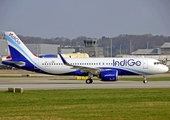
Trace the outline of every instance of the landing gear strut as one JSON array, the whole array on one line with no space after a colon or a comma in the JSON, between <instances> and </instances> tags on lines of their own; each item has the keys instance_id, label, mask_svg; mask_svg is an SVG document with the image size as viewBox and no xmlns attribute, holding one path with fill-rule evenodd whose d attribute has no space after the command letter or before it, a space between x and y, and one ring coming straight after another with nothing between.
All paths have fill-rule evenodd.
<instances>
[{"instance_id":1,"label":"landing gear strut","mask_svg":"<svg viewBox=\"0 0 170 120\"><path fill-rule=\"evenodd\" d=\"M93 81L91 78L93 77L93 74L89 73L88 74L88 79L86 80L86 84L90 84L94 82Z\"/></svg>"},{"instance_id":2,"label":"landing gear strut","mask_svg":"<svg viewBox=\"0 0 170 120\"><path fill-rule=\"evenodd\" d=\"M146 80L146 76L143 76L144 79L143 82L144 83L146 84L148 81Z\"/></svg>"}]
</instances>

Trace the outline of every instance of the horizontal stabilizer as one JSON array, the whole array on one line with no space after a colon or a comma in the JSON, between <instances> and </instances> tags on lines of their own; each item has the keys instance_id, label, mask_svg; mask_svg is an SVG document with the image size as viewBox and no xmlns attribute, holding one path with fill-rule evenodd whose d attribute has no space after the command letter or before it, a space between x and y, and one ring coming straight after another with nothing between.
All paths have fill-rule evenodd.
<instances>
[{"instance_id":1,"label":"horizontal stabilizer","mask_svg":"<svg viewBox=\"0 0 170 120\"><path fill-rule=\"evenodd\" d=\"M10 64L14 64L21 67L25 66L25 62L19 61L5 61L5 62Z\"/></svg>"}]
</instances>

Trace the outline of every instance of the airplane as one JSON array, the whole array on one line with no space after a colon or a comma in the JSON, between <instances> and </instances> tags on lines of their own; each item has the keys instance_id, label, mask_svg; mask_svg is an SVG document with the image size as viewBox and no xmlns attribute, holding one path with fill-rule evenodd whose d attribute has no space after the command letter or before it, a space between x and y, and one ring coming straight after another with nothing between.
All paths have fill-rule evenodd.
<instances>
[{"instance_id":1,"label":"airplane","mask_svg":"<svg viewBox=\"0 0 170 120\"><path fill-rule=\"evenodd\" d=\"M103 81L116 81L118 80L118 76L123 75L139 75L143 76L143 83L147 83L146 75L150 75L164 73L168 71L169 70L167 66L163 64L159 61L155 59L147 58L144 57L140 58L87 58L64 58L60 53L59 56L61 57L55 58L41 58L37 57L31 53L29 49L28 49L14 32L10 31L9 32L5 31L4 34L5 34L5 38L7 41L11 56L13 56L9 59L2 61L3 64L22 69L35 72L54 75L69 75L84 76L88 76L88 78L86 81L87 84L93 83L93 82L92 78L95 76L102 79L100 80Z\"/></svg>"}]
</instances>

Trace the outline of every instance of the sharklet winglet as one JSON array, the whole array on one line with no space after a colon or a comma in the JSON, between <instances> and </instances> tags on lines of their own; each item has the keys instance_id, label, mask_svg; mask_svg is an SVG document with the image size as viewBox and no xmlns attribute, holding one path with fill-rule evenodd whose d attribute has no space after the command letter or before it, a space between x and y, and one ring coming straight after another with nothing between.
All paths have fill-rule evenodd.
<instances>
[{"instance_id":1,"label":"sharklet winglet","mask_svg":"<svg viewBox=\"0 0 170 120\"><path fill-rule=\"evenodd\" d=\"M59 55L61 59L64 64L64 65L68 65L69 66L70 65L64 58L60 53Z\"/></svg>"}]
</instances>

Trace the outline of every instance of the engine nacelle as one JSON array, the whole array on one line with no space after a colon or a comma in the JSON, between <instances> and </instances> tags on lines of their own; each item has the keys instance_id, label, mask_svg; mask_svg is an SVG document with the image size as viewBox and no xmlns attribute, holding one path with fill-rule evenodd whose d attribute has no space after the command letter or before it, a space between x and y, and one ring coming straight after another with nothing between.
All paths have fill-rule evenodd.
<instances>
[{"instance_id":1,"label":"engine nacelle","mask_svg":"<svg viewBox=\"0 0 170 120\"><path fill-rule=\"evenodd\" d=\"M100 73L101 82L102 81L117 81L118 79L118 71L116 70L110 70L108 71L104 71Z\"/></svg>"}]
</instances>

